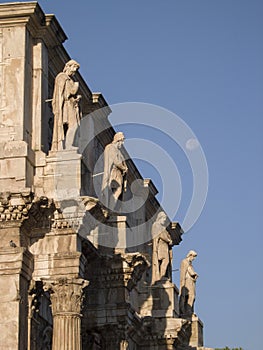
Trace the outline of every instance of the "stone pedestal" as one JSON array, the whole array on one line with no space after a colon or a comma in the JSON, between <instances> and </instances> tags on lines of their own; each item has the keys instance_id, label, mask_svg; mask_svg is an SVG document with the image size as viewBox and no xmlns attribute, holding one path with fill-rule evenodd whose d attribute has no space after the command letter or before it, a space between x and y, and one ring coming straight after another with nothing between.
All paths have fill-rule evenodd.
<instances>
[{"instance_id":1,"label":"stone pedestal","mask_svg":"<svg viewBox=\"0 0 263 350\"><path fill-rule=\"evenodd\" d=\"M38 195L44 195L48 197L54 198L56 200L60 200L72 198L76 198L80 196L81 182L81 155L75 150L62 150L64 151L53 152L49 152L49 154L46 158L46 163L43 167L38 169L39 174L37 183L38 183L39 188L35 188ZM43 193L40 192L43 187Z\"/></svg>"},{"instance_id":2,"label":"stone pedestal","mask_svg":"<svg viewBox=\"0 0 263 350\"><path fill-rule=\"evenodd\" d=\"M93 231L92 240L96 245L100 246L101 250L104 252L112 251L111 252L121 253L125 251L127 239L127 235L130 230L127 225L127 220L126 216L112 215L103 223L98 223L98 229Z\"/></svg>"},{"instance_id":3,"label":"stone pedestal","mask_svg":"<svg viewBox=\"0 0 263 350\"><path fill-rule=\"evenodd\" d=\"M148 315L152 315L154 317L178 317L179 308L178 303L178 290L176 286L168 280L163 280L155 283L151 288L151 295L147 303ZM142 313L147 312L147 310L141 310ZM151 303L151 310L148 309Z\"/></svg>"},{"instance_id":4,"label":"stone pedestal","mask_svg":"<svg viewBox=\"0 0 263 350\"><path fill-rule=\"evenodd\" d=\"M119 216L111 216L109 220L109 222L112 227L112 232L115 237L116 235L116 241L115 250L117 253L125 250L127 243L127 229L128 231L127 222L127 217L118 215Z\"/></svg>"},{"instance_id":5,"label":"stone pedestal","mask_svg":"<svg viewBox=\"0 0 263 350\"><path fill-rule=\"evenodd\" d=\"M192 316L191 330L191 334L189 342L189 345L193 347L202 347L203 345L203 324L201 320L195 315Z\"/></svg>"},{"instance_id":6,"label":"stone pedestal","mask_svg":"<svg viewBox=\"0 0 263 350\"><path fill-rule=\"evenodd\" d=\"M81 306L83 295L83 288L88 285L87 281L80 279L61 279L57 281L46 283L46 288L50 290L53 316L53 329L52 350L81 350Z\"/></svg>"}]
</instances>

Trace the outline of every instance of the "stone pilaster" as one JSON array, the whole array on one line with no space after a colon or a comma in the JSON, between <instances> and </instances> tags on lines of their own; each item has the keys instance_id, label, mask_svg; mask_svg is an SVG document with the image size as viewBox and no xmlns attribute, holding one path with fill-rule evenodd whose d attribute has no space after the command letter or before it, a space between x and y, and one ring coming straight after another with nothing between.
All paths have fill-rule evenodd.
<instances>
[{"instance_id":1,"label":"stone pilaster","mask_svg":"<svg viewBox=\"0 0 263 350\"><path fill-rule=\"evenodd\" d=\"M28 333L27 322L28 311L27 308L27 293L29 281L31 279L33 268L33 257L27 249L20 247L4 247L0 249L0 304L1 318L0 322L1 342L0 349L14 349L18 350L27 349L27 331Z\"/></svg>"},{"instance_id":2,"label":"stone pilaster","mask_svg":"<svg viewBox=\"0 0 263 350\"><path fill-rule=\"evenodd\" d=\"M87 286L88 282L82 279L68 279L64 278L53 282L46 282L46 288L50 290L53 316L53 329L52 350L81 350L81 307L83 296L83 288Z\"/></svg>"}]
</instances>

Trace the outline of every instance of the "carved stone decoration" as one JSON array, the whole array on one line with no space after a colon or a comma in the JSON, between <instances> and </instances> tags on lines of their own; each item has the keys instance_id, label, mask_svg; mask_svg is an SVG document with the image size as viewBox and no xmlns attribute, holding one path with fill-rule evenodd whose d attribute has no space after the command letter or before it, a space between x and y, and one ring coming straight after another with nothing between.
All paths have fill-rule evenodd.
<instances>
[{"instance_id":1,"label":"carved stone decoration","mask_svg":"<svg viewBox=\"0 0 263 350\"><path fill-rule=\"evenodd\" d=\"M81 315L81 306L83 298L83 290L88 284L88 282L82 279L70 279L65 278L55 281L45 282L45 288L50 291L50 294L53 318L53 331L52 350L81 350L81 335L80 337L81 327L80 321Z\"/></svg>"},{"instance_id":2,"label":"carved stone decoration","mask_svg":"<svg viewBox=\"0 0 263 350\"><path fill-rule=\"evenodd\" d=\"M79 103L81 96L77 94L79 87L79 83L73 80L73 77L80 66L76 61L70 60L65 65L63 72L58 74L55 80L54 90L52 104L52 108L54 116L54 122L52 144L51 151L58 151L63 150L63 148L69 149L73 148L74 138L77 126L79 125L81 116L80 112ZM65 147L63 147L65 136L65 130L66 132L66 140Z\"/></svg>"},{"instance_id":3,"label":"carved stone decoration","mask_svg":"<svg viewBox=\"0 0 263 350\"><path fill-rule=\"evenodd\" d=\"M168 265L171 264L171 251L170 247L172 244L172 240L170 235L166 229L166 225L165 225L167 218L166 214L163 212L159 212L156 219L152 227L153 246L152 257L152 284L166 277Z\"/></svg>"},{"instance_id":4,"label":"carved stone decoration","mask_svg":"<svg viewBox=\"0 0 263 350\"><path fill-rule=\"evenodd\" d=\"M32 232L36 229L40 229L37 234L38 239L45 234L46 231L50 229L53 215L56 208L54 202L46 197L35 197L33 193L29 191L26 191L17 193L5 192L0 193L0 225L3 227L17 227L21 228L21 236L10 236L9 241L9 245L14 248L20 246L27 247L32 244L33 236Z\"/></svg>"},{"instance_id":5,"label":"carved stone decoration","mask_svg":"<svg viewBox=\"0 0 263 350\"><path fill-rule=\"evenodd\" d=\"M104 223L105 222L108 215L108 213L107 211L100 201L96 198L88 196L83 196L83 203L85 206L86 211L87 211L95 218L96 224L98 220L100 223Z\"/></svg>"},{"instance_id":6,"label":"carved stone decoration","mask_svg":"<svg viewBox=\"0 0 263 350\"><path fill-rule=\"evenodd\" d=\"M28 192L22 193L18 193L2 192L4 193L0 193L0 221L14 221L23 220L28 217L28 212L31 207L33 199L33 197L32 193Z\"/></svg>"},{"instance_id":7,"label":"carved stone decoration","mask_svg":"<svg viewBox=\"0 0 263 350\"><path fill-rule=\"evenodd\" d=\"M64 200L59 202L59 207L55 208L57 209L54 213L53 219L52 228L57 229L73 228L77 230L79 229L83 222L83 217L85 216L86 212L85 207L81 200L75 199L70 199L68 200Z\"/></svg>"},{"instance_id":8,"label":"carved stone decoration","mask_svg":"<svg viewBox=\"0 0 263 350\"><path fill-rule=\"evenodd\" d=\"M51 227L53 215L56 208L54 202L43 195L41 198L35 197L32 202L32 203L27 205L28 211L27 215L23 221L21 228L22 236L21 234L20 240L21 246L28 247L36 241L44 237L45 233L49 231Z\"/></svg>"},{"instance_id":9,"label":"carved stone decoration","mask_svg":"<svg viewBox=\"0 0 263 350\"><path fill-rule=\"evenodd\" d=\"M88 284L88 282L82 279L73 279L61 278L56 281L49 282L45 282L45 289L49 290L51 294L52 310L53 316L56 316L58 314L67 312L68 313L75 313L80 314L82 299L83 301L83 290Z\"/></svg>"},{"instance_id":10,"label":"carved stone decoration","mask_svg":"<svg viewBox=\"0 0 263 350\"><path fill-rule=\"evenodd\" d=\"M90 280L96 278L104 287L108 288L107 299L112 301L116 299L112 297L117 295L117 291L116 286L124 288L127 288L128 293L132 290L142 278L143 274L150 266L147 255L139 253L127 253L123 254L119 254L112 257L108 256L103 256L101 264L104 266L104 269L97 270L90 272L92 274L87 276Z\"/></svg>"},{"instance_id":11,"label":"carved stone decoration","mask_svg":"<svg viewBox=\"0 0 263 350\"><path fill-rule=\"evenodd\" d=\"M30 209L29 216L33 216L32 217L37 225L33 225L39 228L46 228L46 227L50 228L51 222L51 218L53 214L56 209L55 205L53 201L44 196L43 196L39 198L35 198L33 204Z\"/></svg>"},{"instance_id":12,"label":"carved stone decoration","mask_svg":"<svg viewBox=\"0 0 263 350\"><path fill-rule=\"evenodd\" d=\"M144 272L149 268L150 264L146 257L146 256L143 255L139 253L130 254L132 253L128 254L125 254L124 259L126 263L127 261L129 268L125 270L125 280L127 284L127 289L130 291L134 288L141 279Z\"/></svg>"},{"instance_id":13,"label":"carved stone decoration","mask_svg":"<svg viewBox=\"0 0 263 350\"><path fill-rule=\"evenodd\" d=\"M196 293L196 286L195 286L198 275L194 270L192 263L195 258L196 258L197 254L194 250L190 250L185 259L182 260L180 268L180 298L179 303L180 315L186 317L191 317L194 312L194 304Z\"/></svg>"},{"instance_id":14,"label":"carved stone decoration","mask_svg":"<svg viewBox=\"0 0 263 350\"><path fill-rule=\"evenodd\" d=\"M81 224L81 218L75 217L71 217L66 215L59 210L56 210L55 214L54 212L54 217L52 221L52 228L56 229L75 228L80 226Z\"/></svg>"},{"instance_id":15,"label":"carved stone decoration","mask_svg":"<svg viewBox=\"0 0 263 350\"><path fill-rule=\"evenodd\" d=\"M101 193L102 191L102 202L108 209L114 210L116 206L118 200L121 195L126 189L126 181L125 176L128 170L124 157L121 151L124 141L124 134L121 132L117 132L114 136L113 142L109 144L105 147L104 154L104 170Z\"/></svg>"},{"instance_id":16,"label":"carved stone decoration","mask_svg":"<svg viewBox=\"0 0 263 350\"><path fill-rule=\"evenodd\" d=\"M34 197L33 193L29 192L23 193L14 193L0 193L0 221L10 221L10 222L28 219L30 222L29 226L41 228L45 227L50 226L50 218L55 210L55 206L52 200L50 200L46 197Z\"/></svg>"}]
</instances>

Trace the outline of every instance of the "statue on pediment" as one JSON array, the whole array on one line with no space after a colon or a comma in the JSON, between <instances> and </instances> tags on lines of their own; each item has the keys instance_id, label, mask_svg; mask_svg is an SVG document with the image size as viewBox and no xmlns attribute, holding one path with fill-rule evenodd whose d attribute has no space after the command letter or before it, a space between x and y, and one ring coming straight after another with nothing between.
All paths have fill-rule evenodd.
<instances>
[{"instance_id":1,"label":"statue on pediment","mask_svg":"<svg viewBox=\"0 0 263 350\"><path fill-rule=\"evenodd\" d=\"M167 269L172 260L171 253L172 239L169 233L166 228L166 224L167 218L166 214L163 212L159 212L155 221L152 227L153 246L152 257L152 285L157 281L167 278Z\"/></svg>"},{"instance_id":2,"label":"statue on pediment","mask_svg":"<svg viewBox=\"0 0 263 350\"><path fill-rule=\"evenodd\" d=\"M121 132L117 132L114 136L112 143L108 144L105 148L104 153L104 169L102 185L102 190L101 188L102 196L102 203L110 209L114 210L116 206L118 200L121 195L125 189L126 185L126 181L125 177L128 170L122 150L124 142L124 134Z\"/></svg>"},{"instance_id":3,"label":"statue on pediment","mask_svg":"<svg viewBox=\"0 0 263 350\"><path fill-rule=\"evenodd\" d=\"M51 151L59 151L65 149L69 149L73 147L75 134L81 118L79 102L81 98L81 95L77 94L79 87L79 82L73 80L73 77L78 70L80 66L75 60L70 60L65 65L63 71L56 76L55 81L52 103L52 109L54 116L54 122L52 142Z\"/></svg>"},{"instance_id":4,"label":"statue on pediment","mask_svg":"<svg viewBox=\"0 0 263 350\"><path fill-rule=\"evenodd\" d=\"M180 297L179 301L180 315L185 316L192 316L194 312L194 305L196 293L196 281L199 275L195 271L192 265L193 260L196 258L197 254L194 250L190 250L187 255L185 259L182 260L180 268Z\"/></svg>"}]
</instances>

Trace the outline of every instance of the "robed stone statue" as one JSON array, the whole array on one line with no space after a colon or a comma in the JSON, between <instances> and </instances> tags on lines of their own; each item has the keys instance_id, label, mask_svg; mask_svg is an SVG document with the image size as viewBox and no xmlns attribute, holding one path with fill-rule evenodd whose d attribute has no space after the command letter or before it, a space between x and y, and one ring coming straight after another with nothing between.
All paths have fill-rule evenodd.
<instances>
[{"instance_id":1,"label":"robed stone statue","mask_svg":"<svg viewBox=\"0 0 263 350\"><path fill-rule=\"evenodd\" d=\"M74 60L70 60L65 65L63 71L56 76L55 80L52 104L52 109L54 116L54 121L52 142L51 151L59 151L65 149L70 149L74 147L74 139L77 128L80 122L81 115L79 106L79 102L82 96L77 94L79 87L79 83L73 80L73 77L79 68L81 66Z\"/></svg>"},{"instance_id":2,"label":"robed stone statue","mask_svg":"<svg viewBox=\"0 0 263 350\"><path fill-rule=\"evenodd\" d=\"M197 254L194 250L190 250L187 255L186 258L182 260L180 268L180 297L179 301L180 315L183 316L192 316L194 312L194 304L196 293L196 282L198 275L194 270L192 263L195 258L196 258Z\"/></svg>"},{"instance_id":3,"label":"robed stone statue","mask_svg":"<svg viewBox=\"0 0 263 350\"><path fill-rule=\"evenodd\" d=\"M156 220L152 226L153 247L152 256L152 285L157 281L167 278L167 270L168 266L171 262L172 258L171 254L172 254L171 248L172 244L172 240L170 235L166 228L166 224L167 218L166 214L164 212L160 212L157 216Z\"/></svg>"},{"instance_id":4,"label":"robed stone statue","mask_svg":"<svg viewBox=\"0 0 263 350\"><path fill-rule=\"evenodd\" d=\"M128 170L122 151L122 149L124 142L124 134L121 132L117 132L114 136L112 143L108 144L105 148L104 153L104 169L102 185L102 190L101 188L102 196L102 202L108 209L114 210L116 206L118 200L125 189L126 185L125 177Z\"/></svg>"}]
</instances>

